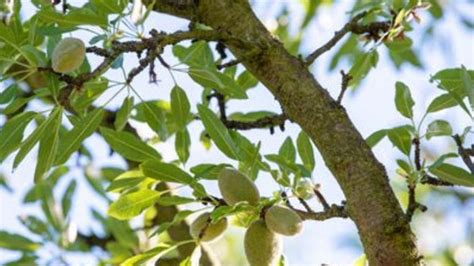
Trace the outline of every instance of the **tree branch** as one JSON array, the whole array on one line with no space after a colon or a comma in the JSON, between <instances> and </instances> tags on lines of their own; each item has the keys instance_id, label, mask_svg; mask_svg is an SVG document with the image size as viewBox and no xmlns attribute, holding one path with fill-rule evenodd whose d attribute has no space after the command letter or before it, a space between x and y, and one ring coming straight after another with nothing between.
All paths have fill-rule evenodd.
<instances>
[{"instance_id":1,"label":"tree branch","mask_svg":"<svg viewBox=\"0 0 474 266\"><path fill-rule=\"evenodd\" d=\"M355 34L365 34L372 39L378 39L380 32L387 32L391 25L391 22L373 22L366 25L360 24L358 22L369 13L367 12L362 12L354 17L338 31L336 31L333 37L326 43L322 46L306 57L306 65L310 65L321 55L327 52L335 46L347 33L351 32Z\"/></svg>"}]
</instances>

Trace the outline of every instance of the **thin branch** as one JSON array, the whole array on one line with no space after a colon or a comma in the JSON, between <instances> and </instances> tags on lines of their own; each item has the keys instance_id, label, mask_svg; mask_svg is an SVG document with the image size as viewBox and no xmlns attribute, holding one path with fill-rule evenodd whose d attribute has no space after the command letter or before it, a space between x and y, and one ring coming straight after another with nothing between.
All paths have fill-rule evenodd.
<instances>
[{"instance_id":1,"label":"thin branch","mask_svg":"<svg viewBox=\"0 0 474 266\"><path fill-rule=\"evenodd\" d=\"M352 76L350 74L346 73L342 70L340 72L341 76L342 74L341 90L339 95L337 99L337 103L340 104L341 104L344 94L346 91L348 87L350 80L352 80Z\"/></svg>"},{"instance_id":2,"label":"thin branch","mask_svg":"<svg viewBox=\"0 0 474 266\"><path fill-rule=\"evenodd\" d=\"M239 60L232 60L226 63L222 64L220 64L216 65L217 69L219 70L230 67L237 65L242 61Z\"/></svg>"},{"instance_id":3,"label":"thin branch","mask_svg":"<svg viewBox=\"0 0 474 266\"><path fill-rule=\"evenodd\" d=\"M435 178L426 174L421 178L420 182L421 184L437 186L455 186L452 183Z\"/></svg>"},{"instance_id":4,"label":"thin branch","mask_svg":"<svg viewBox=\"0 0 474 266\"><path fill-rule=\"evenodd\" d=\"M381 32L387 32L390 28L391 22L387 21L379 22L373 22L366 25L360 24L358 22L369 13L367 12L362 12L354 17L338 31L336 31L333 37L326 43L322 46L306 57L306 65L308 66L312 64L318 57L327 52L335 46L347 33L351 32L355 34L365 34L370 39L377 40Z\"/></svg>"},{"instance_id":5,"label":"thin branch","mask_svg":"<svg viewBox=\"0 0 474 266\"><path fill-rule=\"evenodd\" d=\"M224 95L216 91L208 96L207 99L209 100L213 98L216 98L218 105L221 120L227 128L232 129L241 130L245 130L267 128L272 128L277 126L284 130L284 126L285 122L288 118L286 114L282 114L264 117L253 121L247 122L231 120L227 119L226 108L226 103Z\"/></svg>"},{"instance_id":6,"label":"thin branch","mask_svg":"<svg viewBox=\"0 0 474 266\"><path fill-rule=\"evenodd\" d=\"M323 205L324 210L326 210L330 209L330 205L328 203L325 198L319 190L318 188L314 188L313 191L316 196L317 197L319 202Z\"/></svg>"},{"instance_id":7,"label":"thin branch","mask_svg":"<svg viewBox=\"0 0 474 266\"><path fill-rule=\"evenodd\" d=\"M427 210L426 206L416 201L416 189L417 183L412 181L411 181L409 177L406 177L407 181L408 192L409 198L408 202L408 206L405 214L408 221L410 222L416 210L419 209L423 212ZM421 161L421 152L420 141L418 138L414 138L412 142L415 148L414 155L415 166L417 171L421 171L422 166Z\"/></svg>"},{"instance_id":8,"label":"thin branch","mask_svg":"<svg viewBox=\"0 0 474 266\"><path fill-rule=\"evenodd\" d=\"M292 209L304 220L310 220L321 221L333 218L347 218L349 217L346 209L345 206L341 206L334 204L330 207L330 208L324 211L320 212L307 212L295 209Z\"/></svg>"},{"instance_id":9,"label":"thin branch","mask_svg":"<svg viewBox=\"0 0 474 266\"><path fill-rule=\"evenodd\" d=\"M467 148L467 149L463 147L463 145L461 137L458 135L454 135L453 137L455 141L458 148L458 152L466 166L468 167L472 174L474 174L474 164L471 158L469 157L474 156L473 153L472 149Z\"/></svg>"},{"instance_id":10,"label":"thin branch","mask_svg":"<svg viewBox=\"0 0 474 266\"><path fill-rule=\"evenodd\" d=\"M314 211L309 205L303 198L297 197L300 203L301 204L302 204L304 208L305 208L307 212L314 213Z\"/></svg>"}]
</instances>

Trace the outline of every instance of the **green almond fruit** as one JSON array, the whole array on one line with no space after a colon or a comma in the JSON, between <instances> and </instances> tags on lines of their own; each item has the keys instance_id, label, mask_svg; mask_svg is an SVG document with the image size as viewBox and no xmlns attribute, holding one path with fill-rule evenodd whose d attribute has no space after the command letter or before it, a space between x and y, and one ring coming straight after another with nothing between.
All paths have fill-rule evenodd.
<instances>
[{"instance_id":1,"label":"green almond fruit","mask_svg":"<svg viewBox=\"0 0 474 266\"><path fill-rule=\"evenodd\" d=\"M302 229L303 225L303 221L297 213L290 209L284 206L274 205L268 209L265 215L265 221L268 228L273 232L287 236L292 236L298 234Z\"/></svg>"},{"instance_id":2,"label":"green almond fruit","mask_svg":"<svg viewBox=\"0 0 474 266\"><path fill-rule=\"evenodd\" d=\"M281 256L282 252L282 242L279 236L268 229L263 220L258 220L250 225L245 234L244 243L245 253L248 261L251 266L272 266L277 265Z\"/></svg>"},{"instance_id":3,"label":"green almond fruit","mask_svg":"<svg viewBox=\"0 0 474 266\"><path fill-rule=\"evenodd\" d=\"M295 190L293 191L295 195L302 199L307 200L311 199L314 195L314 187L311 181L306 179L299 181L298 183Z\"/></svg>"},{"instance_id":4,"label":"green almond fruit","mask_svg":"<svg viewBox=\"0 0 474 266\"><path fill-rule=\"evenodd\" d=\"M210 217L210 213L206 212L197 217L194 221L190 226L190 233L193 238L205 242L209 242L214 240L221 236L228 226L227 218L220 219L217 223L213 224L209 221Z\"/></svg>"},{"instance_id":5,"label":"green almond fruit","mask_svg":"<svg viewBox=\"0 0 474 266\"><path fill-rule=\"evenodd\" d=\"M86 49L83 41L77 38L65 38L60 41L56 46L53 51L52 56L52 67L55 72L62 73L67 73L72 72L78 69L82 64L85 58Z\"/></svg>"},{"instance_id":6,"label":"green almond fruit","mask_svg":"<svg viewBox=\"0 0 474 266\"><path fill-rule=\"evenodd\" d=\"M220 171L218 178L218 183L219 189L226 203L232 206L240 202L245 201L252 205L257 205L260 197L259 192L253 181L238 171L234 169L229 168L225 168Z\"/></svg>"}]
</instances>

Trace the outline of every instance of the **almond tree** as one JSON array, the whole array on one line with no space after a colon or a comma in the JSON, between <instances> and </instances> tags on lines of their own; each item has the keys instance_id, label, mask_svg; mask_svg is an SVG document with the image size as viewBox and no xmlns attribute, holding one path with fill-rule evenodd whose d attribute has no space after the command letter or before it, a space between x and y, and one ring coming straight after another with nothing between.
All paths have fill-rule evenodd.
<instances>
[{"instance_id":1,"label":"almond tree","mask_svg":"<svg viewBox=\"0 0 474 266\"><path fill-rule=\"evenodd\" d=\"M423 256L417 249L415 236L410 226L413 215L430 207L417 202L416 186L474 186L474 147L466 141L472 131L470 126L459 132L454 131L448 121L436 119L436 112L449 108L461 108L470 118L474 105L474 72L463 66L445 69L433 74L430 82L441 91L430 103L421 119L414 119L414 102L407 81L394 83L396 108L407 123L397 127L379 130L365 139L353 124L343 104L345 91L356 87L377 63L384 45L396 67L405 64L421 66L409 35L423 13L430 13L436 18L443 9L437 1L355 1L347 22L318 48L309 53L298 53L303 32L317 15L322 1L304 1L306 12L297 37L292 36L283 21L274 32L268 30L253 11L249 0L170 0L134 1L133 6L125 0L102 1L93 0L82 6L75 6L65 1L31 1L37 12L25 19L20 15L23 9L21 1L7 0L4 5L3 22L0 26L0 69L5 87L1 93L2 115L6 117L0 132L0 161L13 157L14 170L38 143L37 163L34 172L34 185L25 198L26 202L40 201L46 221L33 216L24 217L23 222L33 233L43 236L44 242L37 242L13 233L0 231L0 246L24 252L19 262L31 262L37 259L35 253L41 245L51 242L63 249L88 251L97 246L109 252L111 264L135 265L157 260L159 265L217 265L219 260L201 241L207 229L232 216L243 228L262 218L273 205L284 205L306 222L340 218L352 220L357 227L367 260L372 265L422 265ZM77 182L71 181L58 206L52 192L59 178L73 168L77 158L94 161L94 150L88 150L83 144L93 133L102 136L113 151L126 161L129 169L103 169L100 180L95 179L84 165L78 165L97 193L111 202L107 215L94 211L94 215L103 225L107 237L79 233L76 239L68 238L71 201ZM206 192L203 180L216 181L223 170L234 167L251 180L263 175L271 176L281 188L272 195L261 196L255 204L245 200L234 204L224 197ZM148 75L151 83L156 83L159 76L170 74L173 78L182 71L203 89L198 106L191 106L186 90L176 78L170 95L163 95L163 100L148 100L133 83L138 75ZM406 209L402 208L391 187L384 165L373 155L372 148L386 137L405 157L397 161L399 174L405 178L409 199ZM334 99L311 72L311 65L336 46L332 69L343 57L352 61L352 68L341 71L340 95ZM267 111L228 113L226 107L229 102L248 99L248 91L259 84L269 90L281 107L281 114ZM345 195L339 204L326 201L323 190L310 182L315 166L315 149L319 152ZM290 136L274 154L260 154L260 145L267 140L251 140L245 136L245 130L268 129L272 135L289 124L299 125L301 131L294 141ZM189 166L191 140L188 124L202 124L202 145L215 145L228 160L219 163L204 161L200 164ZM143 25L154 11L189 20L189 29L173 32L143 31ZM431 160L426 160L420 144L434 137L451 138L458 148ZM194 240L189 233L188 216L198 211L185 205L199 202L209 207L210 214L201 233ZM178 161L166 161L153 144L157 142L174 141ZM157 135L153 141L141 139L131 121L145 122ZM142 230L133 229L127 220L144 213ZM107 104L120 93L126 94L119 109L113 110ZM168 48L180 63L173 66L163 54ZM112 90L117 93L103 104L97 104L97 99ZM192 196L176 193L176 184L190 188ZM69 36L83 36L85 31L90 36L60 45ZM157 241L151 237L169 234L169 241ZM306 200L313 195L321 206L313 206ZM31 133L24 132L29 123L37 125ZM122 70L123 75L110 76L110 70ZM147 239L137 238L138 231L146 232ZM165 256L175 248L179 253L174 257ZM107 192L118 194L118 199L110 200ZM101 60L98 64L88 64L92 58ZM426 126L423 122L427 117L433 121Z\"/></svg>"}]
</instances>

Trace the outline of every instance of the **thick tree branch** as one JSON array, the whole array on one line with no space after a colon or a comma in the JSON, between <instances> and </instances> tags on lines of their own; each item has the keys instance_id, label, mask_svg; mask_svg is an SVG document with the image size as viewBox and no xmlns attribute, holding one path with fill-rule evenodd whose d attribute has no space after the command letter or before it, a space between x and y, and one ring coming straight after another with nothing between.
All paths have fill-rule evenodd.
<instances>
[{"instance_id":1,"label":"thick tree branch","mask_svg":"<svg viewBox=\"0 0 474 266\"><path fill-rule=\"evenodd\" d=\"M286 51L283 45L270 34L252 11L247 0L201 0L192 5L180 8L166 0L157 0L154 7L158 11L186 18L226 32L241 41L229 40L224 41L225 45L246 68L269 89L280 103L286 115L293 121L299 124L315 143L326 163L340 185L347 199L347 212L356 224L370 264L377 265L420 265L419 256L409 224L390 186L385 169L377 160L361 135L354 126L345 111L314 78L307 68L306 64ZM372 34L377 29L383 29L388 24L375 24L369 27L358 28L355 32L363 31ZM252 46L260 49L260 53L250 58L244 56Z\"/></svg>"}]
</instances>

